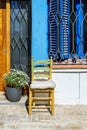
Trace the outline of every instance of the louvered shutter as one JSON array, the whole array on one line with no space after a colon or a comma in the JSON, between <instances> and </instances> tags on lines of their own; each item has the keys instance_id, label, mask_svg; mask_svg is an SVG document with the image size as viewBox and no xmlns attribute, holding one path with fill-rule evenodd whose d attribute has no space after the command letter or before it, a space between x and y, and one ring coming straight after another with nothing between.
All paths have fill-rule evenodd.
<instances>
[{"instance_id":1,"label":"louvered shutter","mask_svg":"<svg viewBox=\"0 0 87 130\"><path fill-rule=\"evenodd\" d=\"M53 59L56 59L57 57L57 52L58 48L57 43L57 23L56 19L57 7L57 0L50 0L49 5L49 33L50 31L49 36L49 43L50 41L49 46L49 55L51 58L51 55Z\"/></svg>"},{"instance_id":2,"label":"louvered shutter","mask_svg":"<svg viewBox=\"0 0 87 130\"><path fill-rule=\"evenodd\" d=\"M61 58L63 58L64 59L69 57L70 49L70 26L69 17L68 17L70 14L70 0L60 0L60 14L61 18L60 25L60 54Z\"/></svg>"}]
</instances>

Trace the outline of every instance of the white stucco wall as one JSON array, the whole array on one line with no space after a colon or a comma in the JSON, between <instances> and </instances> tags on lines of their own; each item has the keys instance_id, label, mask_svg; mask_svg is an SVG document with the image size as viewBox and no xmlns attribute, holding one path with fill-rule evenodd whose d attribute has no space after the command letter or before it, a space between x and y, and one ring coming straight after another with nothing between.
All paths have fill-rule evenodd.
<instances>
[{"instance_id":1,"label":"white stucco wall","mask_svg":"<svg viewBox=\"0 0 87 130\"><path fill-rule=\"evenodd\" d=\"M53 79L56 83L55 94L55 104L87 104L87 69L64 69L60 70L56 69L57 70L53 70Z\"/></svg>"}]
</instances>

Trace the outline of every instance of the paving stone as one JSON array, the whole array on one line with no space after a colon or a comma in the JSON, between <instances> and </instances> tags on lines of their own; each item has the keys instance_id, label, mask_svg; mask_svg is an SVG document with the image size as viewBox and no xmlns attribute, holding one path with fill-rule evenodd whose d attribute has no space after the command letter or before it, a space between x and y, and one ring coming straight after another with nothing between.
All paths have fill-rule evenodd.
<instances>
[{"instance_id":1,"label":"paving stone","mask_svg":"<svg viewBox=\"0 0 87 130\"><path fill-rule=\"evenodd\" d=\"M31 116L29 115L28 114L26 106L27 96L23 96L20 101L16 103L12 103L7 100L4 96L5 95L0 95L0 130L87 130L87 105L55 105L55 113L53 117L48 110L40 109L34 109Z\"/></svg>"}]
</instances>

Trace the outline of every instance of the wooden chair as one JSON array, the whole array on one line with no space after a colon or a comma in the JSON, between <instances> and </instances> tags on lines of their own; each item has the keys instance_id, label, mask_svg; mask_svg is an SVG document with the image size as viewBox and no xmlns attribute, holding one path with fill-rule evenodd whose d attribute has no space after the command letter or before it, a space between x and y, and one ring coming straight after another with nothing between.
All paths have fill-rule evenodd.
<instances>
[{"instance_id":1,"label":"wooden chair","mask_svg":"<svg viewBox=\"0 0 87 130\"><path fill-rule=\"evenodd\" d=\"M31 83L29 89L29 114L31 115L33 107L34 108L49 108L53 116L54 114L54 92L55 84L52 79L52 57L51 59L38 61L34 62L32 58L31 65L32 70L31 77ZM41 102L47 101L47 104L42 105L37 104L38 101ZM45 94L45 96L42 95ZM39 96L36 95L41 95Z\"/></svg>"}]
</instances>

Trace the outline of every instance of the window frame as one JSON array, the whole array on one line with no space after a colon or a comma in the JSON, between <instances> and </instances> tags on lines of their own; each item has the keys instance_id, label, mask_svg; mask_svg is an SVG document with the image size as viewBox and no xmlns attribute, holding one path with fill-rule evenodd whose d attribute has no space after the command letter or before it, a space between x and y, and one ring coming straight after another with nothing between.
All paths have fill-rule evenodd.
<instances>
[{"instance_id":1,"label":"window frame","mask_svg":"<svg viewBox=\"0 0 87 130\"><path fill-rule=\"evenodd\" d=\"M80 61L78 65L78 63L71 63L73 64L65 63L60 63L53 61L53 69L65 69L63 68L70 69L68 68L73 69L82 69L87 68L87 62L86 64L84 63L80 63ZM58 40L58 35L57 38ZM59 0L58 1L59 3ZM57 6L58 6L58 5L57 4ZM84 14L84 16L85 16L85 15ZM70 52L70 54L71 54L71 53ZM84 54L85 56L85 53Z\"/></svg>"}]
</instances>

